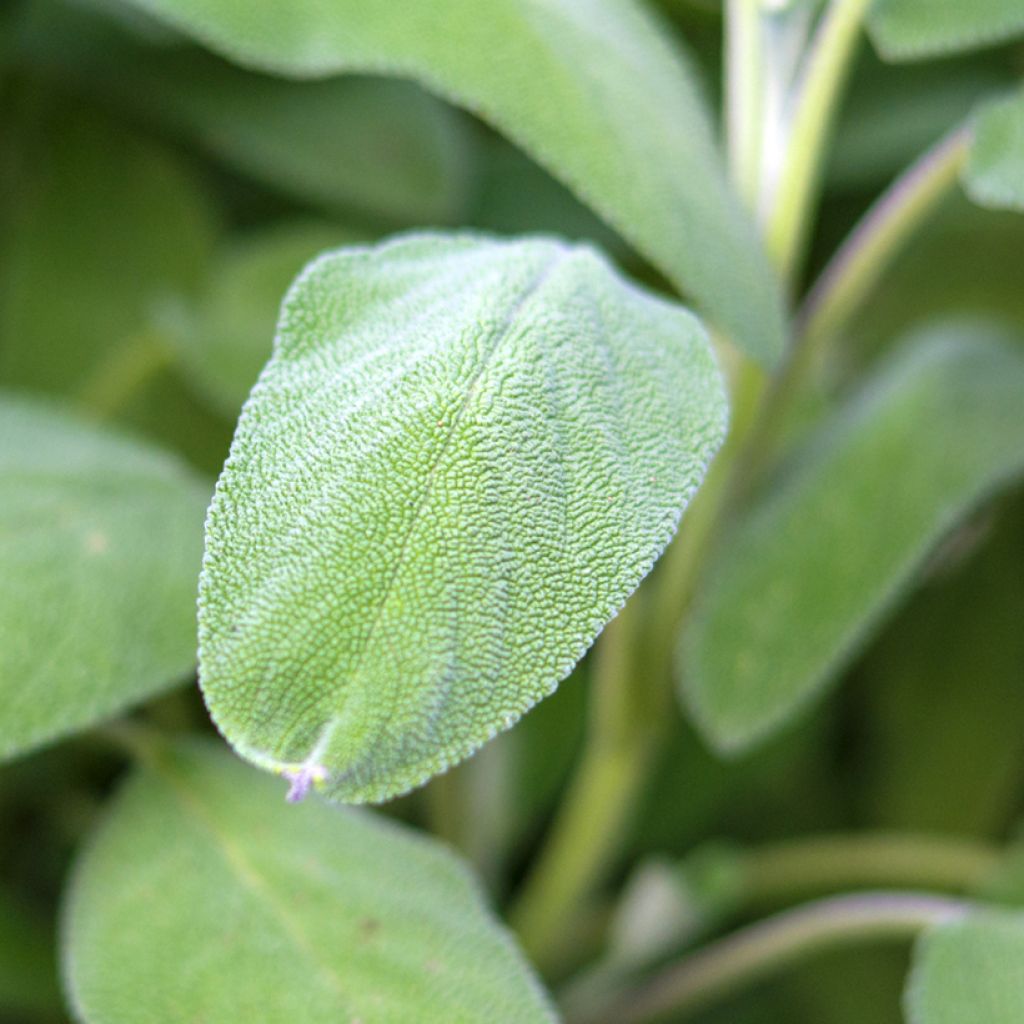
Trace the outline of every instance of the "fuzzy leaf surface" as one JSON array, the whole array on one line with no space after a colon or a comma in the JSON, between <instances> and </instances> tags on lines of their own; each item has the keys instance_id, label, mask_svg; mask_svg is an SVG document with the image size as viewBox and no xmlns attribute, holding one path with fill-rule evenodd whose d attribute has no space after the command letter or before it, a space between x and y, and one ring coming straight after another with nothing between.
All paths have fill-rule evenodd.
<instances>
[{"instance_id":1,"label":"fuzzy leaf surface","mask_svg":"<svg viewBox=\"0 0 1024 1024\"><path fill-rule=\"evenodd\" d=\"M969 196L980 205L997 209L1011 209L1024 212L1024 90L1015 95L987 103L978 111L974 124L974 135L967 165L964 171L964 185Z\"/></svg>"},{"instance_id":2,"label":"fuzzy leaf surface","mask_svg":"<svg viewBox=\"0 0 1024 1024\"><path fill-rule=\"evenodd\" d=\"M782 350L784 331L780 294L753 227L729 189L721 157L691 69L660 23L633 0L490 0L484 15L477 0L346 0L251 4L228 0L130 0L241 64L286 76L312 78L353 71L384 72L410 78L481 116L570 186L758 360L770 364Z\"/></svg>"},{"instance_id":3,"label":"fuzzy leaf surface","mask_svg":"<svg viewBox=\"0 0 1024 1024\"><path fill-rule=\"evenodd\" d=\"M785 723L827 684L907 586L917 568L941 536L986 495L1024 469L1024 357L986 329L966 324L943 328L907 344L797 457L777 487L754 505L723 544L680 647L678 663L685 698L703 732L721 750L741 750Z\"/></svg>"},{"instance_id":4,"label":"fuzzy leaf surface","mask_svg":"<svg viewBox=\"0 0 1024 1024\"><path fill-rule=\"evenodd\" d=\"M918 940L904 1001L908 1024L964 1024L977 1021L986 1024L1015 1024L1024 1018L1024 984L1021 977L1021 964L1024 959L1024 914L992 911L973 914L963 919L942 924L928 931Z\"/></svg>"},{"instance_id":5,"label":"fuzzy leaf surface","mask_svg":"<svg viewBox=\"0 0 1024 1024\"><path fill-rule=\"evenodd\" d=\"M222 731L244 756L346 801L380 800L413 787L471 753L556 687L651 567L671 536L725 431L725 398L705 333L689 312L626 283L594 250L545 239L503 242L467 235L417 235L372 248L329 253L307 268L285 300L273 355L246 405L209 517L200 599L201 680L209 707Z\"/></svg>"},{"instance_id":6,"label":"fuzzy leaf surface","mask_svg":"<svg viewBox=\"0 0 1024 1024\"><path fill-rule=\"evenodd\" d=\"M65 972L72 1006L84 1024L145 1024L174 1021L258 1021L262 1024L336 1024L358 1020L368 1024L469 1024L489 1020L521 1024L551 1024L554 1020L547 999L509 935L484 906L480 892L466 868L440 844L365 812L330 807L316 800L295 808L282 802L277 786L214 744L191 743L160 752L125 785L78 863L63 917Z\"/></svg>"},{"instance_id":7,"label":"fuzzy leaf surface","mask_svg":"<svg viewBox=\"0 0 1024 1024\"><path fill-rule=\"evenodd\" d=\"M871 9L870 28L874 43L885 58L892 60L926 59L953 52L971 50L996 44L1024 33L1024 5L1018 0L878 0Z\"/></svg>"},{"instance_id":8,"label":"fuzzy leaf surface","mask_svg":"<svg viewBox=\"0 0 1024 1024\"><path fill-rule=\"evenodd\" d=\"M203 519L210 492L206 483L169 454L69 416L50 406L5 394L0 400L0 707L0 757L8 757L103 719L183 678L196 662L195 593L202 549Z\"/></svg>"}]
</instances>

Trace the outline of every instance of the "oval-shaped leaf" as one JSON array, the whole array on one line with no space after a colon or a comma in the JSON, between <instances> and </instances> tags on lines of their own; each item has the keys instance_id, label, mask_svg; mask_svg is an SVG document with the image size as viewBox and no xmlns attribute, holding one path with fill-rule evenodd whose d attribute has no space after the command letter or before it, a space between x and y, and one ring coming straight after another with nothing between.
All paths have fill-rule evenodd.
<instances>
[{"instance_id":1,"label":"oval-shaped leaf","mask_svg":"<svg viewBox=\"0 0 1024 1024\"><path fill-rule=\"evenodd\" d=\"M483 906L480 893L464 866L441 846L398 825L356 810L331 808L314 800L299 808L283 804L275 786L222 749L198 743L162 751L126 784L77 866L63 918L65 973L72 1005L83 1024L138 1024L142 1021L257 1021L261 1024L407 1024L474 1024L487 1020L533 1024L554 1021L548 1002L511 938Z\"/></svg>"},{"instance_id":2,"label":"oval-shaped leaf","mask_svg":"<svg viewBox=\"0 0 1024 1024\"><path fill-rule=\"evenodd\" d=\"M34 3L21 34L21 48L37 67L44 68L81 92L112 103L150 125L163 125L235 169L284 192L334 211L359 211L397 226L456 220L467 193L469 155L460 114L409 82L352 76L313 82L294 82L242 70L194 47L149 47L79 3Z\"/></svg>"},{"instance_id":3,"label":"oval-shaped leaf","mask_svg":"<svg viewBox=\"0 0 1024 1024\"><path fill-rule=\"evenodd\" d=\"M625 283L593 250L548 240L501 242L470 236L419 235L378 247L329 253L306 270L285 301L274 354L247 403L211 510L200 598L200 679L211 711L224 734L248 758L347 801L380 800L409 788L466 756L555 688L646 573L670 538L725 431L725 397L706 337L691 314Z\"/></svg>"},{"instance_id":4,"label":"oval-shaped leaf","mask_svg":"<svg viewBox=\"0 0 1024 1024\"><path fill-rule=\"evenodd\" d=\"M770 363L782 349L784 332L778 289L754 230L731 193L700 96L680 52L671 46L667 32L632 0L490 0L485 11L476 0L333 0L295 0L287 4L240 5L222 0L130 0L191 34L212 48L248 66L297 77L320 77L343 71L387 71L411 78L479 114L523 147L571 187L713 317L754 357Z\"/></svg>"},{"instance_id":5,"label":"oval-shaped leaf","mask_svg":"<svg viewBox=\"0 0 1024 1024\"><path fill-rule=\"evenodd\" d=\"M1024 1019L1024 982L1020 965L1024 962L1024 914L991 911L981 912L936 926L922 935L916 945L913 965L904 997L907 1024L1017 1024Z\"/></svg>"},{"instance_id":6,"label":"oval-shaped leaf","mask_svg":"<svg viewBox=\"0 0 1024 1024\"><path fill-rule=\"evenodd\" d=\"M680 645L678 664L685 698L703 732L723 751L742 749L786 721L834 675L895 600L936 541L978 500L1024 467L1024 357L979 327L946 328L908 345L820 435L812 439L782 483L753 508L724 543Z\"/></svg>"},{"instance_id":7,"label":"oval-shaped leaf","mask_svg":"<svg viewBox=\"0 0 1024 1024\"><path fill-rule=\"evenodd\" d=\"M974 135L963 177L965 189L972 200L983 206L1024 211L1024 91L1015 95L987 103L980 108L974 120Z\"/></svg>"},{"instance_id":8,"label":"oval-shaped leaf","mask_svg":"<svg viewBox=\"0 0 1024 1024\"><path fill-rule=\"evenodd\" d=\"M0 707L0 757L10 756L100 720L184 677L195 663L195 594L202 547L202 525L210 489L173 456L81 421L42 404L4 395L0 401Z\"/></svg>"},{"instance_id":9,"label":"oval-shaped leaf","mask_svg":"<svg viewBox=\"0 0 1024 1024\"><path fill-rule=\"evenodd\" d=\"M872 8L870 24L872 38L882 55L891 60L923 59L957 51L970 50L996 44L1024 32L1024 5L1018 0L876 0Z\"/></svg>"}]
</instances>

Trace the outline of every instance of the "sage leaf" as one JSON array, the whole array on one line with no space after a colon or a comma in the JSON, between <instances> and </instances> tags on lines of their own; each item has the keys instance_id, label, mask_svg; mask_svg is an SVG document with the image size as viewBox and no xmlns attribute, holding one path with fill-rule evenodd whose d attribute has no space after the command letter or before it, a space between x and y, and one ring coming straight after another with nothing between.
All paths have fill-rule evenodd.
<instances>
[{"instance_id":1,"label":"sage leaf","mask_svg":"<svg viewBox=\"0 0 1024 1024\"><path fill-rule=\"evenodd\" d=\"M9 757L105 718L185 677L195 663L195 591L202 550L202 524L210 488L175 458L119 434L93 426L40 402L4 395L0 397L0 708L0 757Z\"/></svg>"},{"instance_id":2,"label":"sage leaf","mask_svg":"<svg viewBox=\"0 0 1024 1024\"><path fill-rule=\"evenodd\" d=\"M779 485L752 508L723 543L677 653L684 697L703 733L722 751L742 750L786 722L831 680L899 596L936 541L987 494L1024 469L1024 358L986 328L965 324L935 329L905 346L799 455Z\"/></svg>"},{"instance_id":3,"label":"sage leaf","mask_svg":"<svg viewBox=\"0 0 1024 1024\"><path fill-rule=\"evenodd\" d=\"M782 350L784 332L779 291L753 227L729 189L720 154L690 68L656 19L632 0L491 0L483 12L477 0L338 0L326 5L316 0L260 5L259 10L222 0L130 0L196 38L214 50L246 66L292 77L315 78L348 71L389 72L409 78L480 115L573 189L758 360L770 364Z\"/></svg>"},{"instance_id":4,"label":"sage leaf","mask_svg":"<svg viewBox=\"0 0 1024 1024\"><path fill-rule=\"evenodd\" d=\"M538 1024L555 1020L546 997L508 934L483 906L481 896L466 868L441 845L364 811L335 808L313 801L296 808L282 803L272 782L213 744L195 742L160 751L126 783L77 865L63 917L64 971L71 1003L83 1024L139 1024L146 1021L258 1021L262 1024L336 1024L357 1020L370 1024L470 1024L490 1020L511 1024Z\"/></svg>"},{"instance_id":5,"label":"sage leaf","mask_svg":"<svg viewBox=\"0 0 1024 1024\"><path fill-rule=\"evenodd\" d=\"M923 934L916 943L913 964L904 997L905 1012L908 1024L965 1024L976 1021L986 1024L1016 1024L1024 1018L1024 986L1021 979L1021 964L1024 959L1024 914L994 911L979 912L936 926Z\"/></svg>"},{"instance_id":6,"label":"sage leaf","mask_svg":"<svg viewBox=\"0 0 1024 1024\"><path fill-rule=\"evenodd\" d=\"M299 796L313 781L331 797L354 802L383 799L408 789L465 757L556 687L651 567L667 543L725 432L725 398L705 333L689 312L627 284L595 251L550 240L503 242L470 235L425 235L324 255L305 271L284 301L275 350L247 403L211 508L200 594L200 677L209 708L223 733L245 757L292 778Z\"/></svg>"},{"instance_id":7,"label":"sage leaf","mask_svg":"<svg viewBox=\"0 0 1024 1024\"><path fill-rule=\"evenodd\" d=\"M925 59L953 52L975 49L996 44L1024 33L1024 7L1019 0L907 0L877 0L872 7L869 22L872 38L883 57L892 60Z\"/></svg>"},{"instance_id":8,"label":"sage leaf","mask_svg":"<svg viewBox=\"0 0 1024 1024\"><path fill-rule=\"evenodd\" d=\"M980 205L997 209L1008 208L1024 212L1024 90L1012 96L989 102L981 107L974 120L974 134L967 164L963 173L964 186L971 199Z\"/></svg>"}]
</instances>

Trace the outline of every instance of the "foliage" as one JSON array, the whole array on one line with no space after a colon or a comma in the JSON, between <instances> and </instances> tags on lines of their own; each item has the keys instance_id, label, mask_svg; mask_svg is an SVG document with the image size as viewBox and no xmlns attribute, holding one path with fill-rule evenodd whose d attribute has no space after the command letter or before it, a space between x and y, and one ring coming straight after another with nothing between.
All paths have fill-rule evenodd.
<instances>
[{"instance_id":1,"label":"foliage","mask_svg":"<svg viewBox=\"0 0 1024 1024\"><path fill-rule=\"evenodd\" d=\"M1018 0L434 0L15 0L0 13L0 1019L13 1024L340 1021L812 1024L1008 1024L1024 1015L1021 817L1024 548L1017 483L1024 468L1024 313L1018 275L1024 244L1024 20Z\"/></svg>"}]
</instances>

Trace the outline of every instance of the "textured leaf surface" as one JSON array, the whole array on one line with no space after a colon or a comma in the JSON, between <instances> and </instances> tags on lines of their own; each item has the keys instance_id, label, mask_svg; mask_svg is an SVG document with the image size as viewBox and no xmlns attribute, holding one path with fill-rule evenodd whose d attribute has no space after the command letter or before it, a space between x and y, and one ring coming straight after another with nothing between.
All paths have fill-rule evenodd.
<instances>
[{"instance_id":1,"label":"textured leaf surface","mask_svg":"<svg viewBox=\"0 0 1024 1024\"><path fill-rule=\"evenodd\" d=\"M289 286L306 263L326 249L360 240L354 232L322 222L281 224L236 238L214 259L206 292L192 316L175 335L176 345L193 381L225 414L235 418L270 354L280 305Z\"/></svg>"},{"instance_id":2,"label":"textured leaf surface","mask_svg":"<svg viewBox=\"0 0 1024 1024\"><path fill-rule=\"evenodd\" d=\"M32 61L87 94L112 103L150 125L164 125L237 170L303 200L333 210L357 210L394 224L441 223L455 218L467 187L468 155L457 113L410 82L349 76L314 82L294 82L241 70L208 53L188 47L148 47L76 3L35 4L20 44Z\"/></svg>"},{"instance_id":3,"label":"textured leaf surface","mask_svg":"<svg viewBox=\"0 0 1024 1024\"><path fill-rule=\"evenodd\" d=\"M923 58L991 45L1024 33L1024 5L1018 0L878 0L873 7L870 22L871 34L876 45L886 58L895 60Z\"/></svg>"},{"instance_id":4,"label":"textured leaf surface","mask_svg":"<svg viewBox=\"0 0 1024 1024\"><path fill-rule=\"evenodd\" d=\"M974 914L964 919L943 924L929 931L918 940L912 970L905 995L907 1024L1018 1024L1024 1017L1024 914L988 912Z\"/></svg>"},{"instance_id":5,"label":"textured leaf surface","mask_svg":"<svg viewBox=\"0 0 1024 1024\"><path fill-rule=\"evenodd\" d=\"M467 755L555 688L663 550L725 431L724 396L704 333L690 313L628 285L592 250L551 241L500 242L469 236L420 235L381 246L328 254L309 267L285 300L274 354L247 403L211 510L200 598L200 678L212 713L224 733L247 758L346 800L382 799L415 785Z\"/></svg>"},{"instance_id":6,"label":"textured leaf surface","mask_svg":"<svg viewBox=\"0 0 1024 1024\"><path fill-rule=\"evenodd\" d=\"M986 104L979 111L974 122L974 136L967 165L964 172L965 188L972 199L981 205L996 208L1007 208L1024 211L1024 91L1013 96Z\"/></svg>"},{"instance_id":7,"label":"textured leaf surface","mask_svg":"<svg viewBox=\"0 0 1024 1024\"><path fill-rule=\"evenodd\" d=\"M1024 467L1024 358L980 329L963 325L911 342L799 457L779 486L749 512L724 544L678 654L685 696L705 734L723 750L741 749L786 721L828 682L895 599L933 544L981 497Z\"/></svg>"},{"instance_id":8,"label":"textured leaf surface","mask_svg":"<svg viewBox=\"0 0 1024 1024\"><path fill-rule=\"evenodd\" d=\"M518 143L575 190L757 358L770 362L782 349L783 329L779 296L754 231L731 194L701 100L687 67L657 23L631 0L491 0L483 17L477 0L333 0L254 5L233 0L131 0L242 64L287 75L317 78L341 71L387 71L411 78L471 109Z\"/></svg>"},{"instance_id":9,"label":"textured leaf surface","mask_svg":"<svg viewBox=\"0 0 1024 1024\"><path fill-rule=\"evenodd\" d=\"M202 524L210 489L173 457L45 406L7 395L0 400L0 708L0 756L10 756L108 716L182 678L195 663L195 591L202 550Z\"/></svg>"},{"instance_id":10,"label":"textured leaf surface","mask_svg":"<svg viewBox=\"0 0 1024 1024\"><path fill-rule=\"evenodd\" d=\"M164 752L128 782L78 864L64 918L65 975L75 1010L84 1024L154 1024L175 1021L258 1021L262 1024L407 1024L476 1024L481 1021L535 1024L554 1020L544 995L508 934L484 908L476 886L463 865L437 843L364 812L331 808L315 800L297 808L284 804L275 785L218 747L195 744Z\"/></svg>"}]
</instances>

